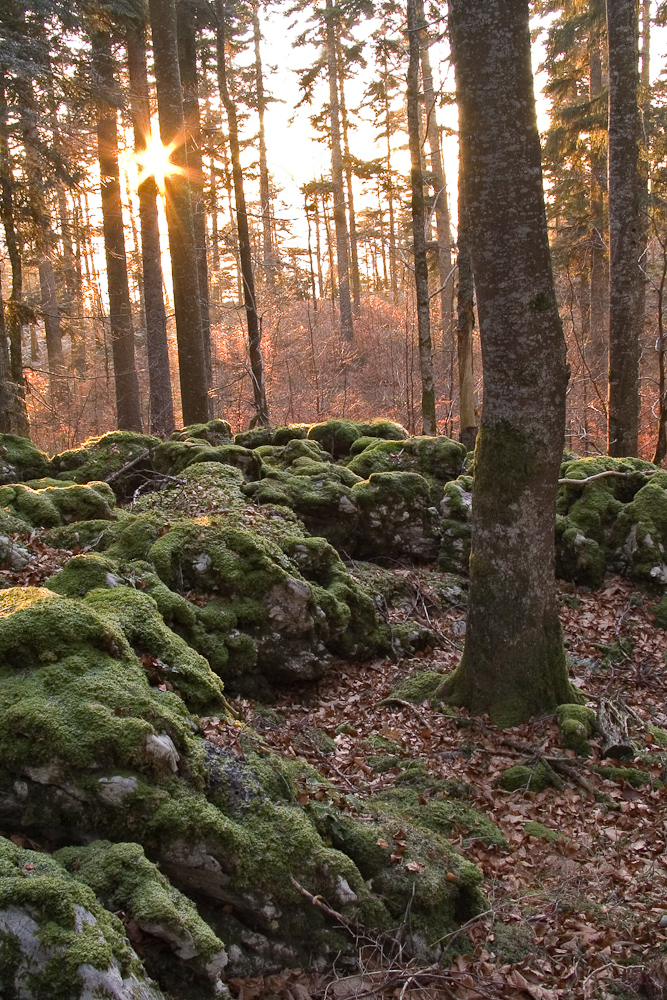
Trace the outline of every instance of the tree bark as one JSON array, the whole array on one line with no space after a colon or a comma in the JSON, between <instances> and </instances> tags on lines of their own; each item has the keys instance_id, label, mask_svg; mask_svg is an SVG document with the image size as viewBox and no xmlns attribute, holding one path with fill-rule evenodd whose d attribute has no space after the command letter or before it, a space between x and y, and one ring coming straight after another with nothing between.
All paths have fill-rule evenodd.
<instances>
[{"instance_id":1,"label":"tree bark","mask_svg":"<svg viewBox=\"0 0 667 1000\"><path fill-rule=\"evenodd\" d=\"M117 115L114 99L116 87L115 70L109 33L96 31L92 39L93 63L99 89L97 116L97 132L98 154L101 179L101 197L109 302L109 316L111 332L118 429L141 432L141 417L137 374L135 366L134 339L128 281L119 173Z\"/></svg>"},{"instance_id":2,"label":"tree bark","mask_svg":"<svg viewBox=\"0 0 667 1000\"><path fill-rule=\"evenodd\" d=\"M344 66L342 48L340 41L340 33L338 29L337 38L336 60L338 71L338 79L339 101L343 143L344 171L347 194L349 222L349 238L351 265L352 301L355 315L359 316L361 305L361 287L358 254L358 244L354 203L353 176L349 145L349 123L344 88Z\"/></svg>"},{"instance_id":3,"label":"tree bark","mask_svg":"<svg viewBox=\"0 0 667 1000\"><path fill-rule=\"evenodd\" d=\"M172 161L181 171L165 175L165 206L169 239L176 325L183 424L207 422L209 418L208 380L202 320L197 255L191 194L187 174L183 97L179 71L175 5L174 0L150 0L149 4L156 80L161 141L164 146L173 148Z\"/></svg>"},{"instance_id":4,"label":"tree bark","mask_svg":"<svg viewBox=\"0 0 667 1000\"><path fill-rule=\"evenodd\" d=\"M196 248L202 329L208 388L212 387L212 371L209 282L207 255L207 216L204 192L204 181L198 81L195 15L195 6L192 0L178 0L176 5L179 64L183 95L183 106L186 146L185 150L192 204L194 233Z\"/></svg>"},{"instance_id":5,"label":"tree bark","mask_svg":"<svg viewBox=\"0 0 667 1000\"><path fill-rule=\"evenodd\" d=\"M138 186L139 214L140 218L147 356L148 360L150 427L151 433L167 439L175 429L164 299L157 198L158 192L154 176L148 174ZM146 32L143 24L133 23L129 28L126 35L135 153L139 158L151 133L150 102L146 57Z\"/></svg>"},{"instance_id":6,"label":"tree bark","mask_svg":"<svg viewBox=\"0 0 667 1000\"><path fill-rule=\"evenodd\" d=\"M432 348L430 326L430 306L428 284L428 267L425 231L426 214L424 197L420 134L419 73L420 50L419 27L415 0L408 0L407 11L407 22L410 56L407 83L407 107L409 142L411 161L412 223L420 366L422 389L421 409L424 435L437 435Z\"/></svg>"},{"instance_id":7,"label":"tree bark","mask_svg":"<svg viewBox=\"0 0 667 1000\"><path fill-rule=\"evenodd\" d=\"M635 0L607 0L607 25L609 56L609 217L610 239L610 309L608 451L613 456L637 455L639 423L639 352L638 317L642 276L639 265L640 239L638 166L639 117L638 112L638 38Z\"/></svg>"},{"instance_id":8,"label":"tree bark","mask_svg":"<svg viewBox=\"0 0 667 1000\"><path fill-rule=\"evenodd\" d=\"M420 48L426 120L426 133L430 149L431 169L431 183L434 189L436 230L438 242L438 265L440 288L442 347L444 352L452 340L452 330L454 291L454 274L452 264L452 251L450 221L445 170L436 112L436 95L434 90L429 51L430 40L426 26L423 0L417 0L417 12L420 28Z\"/></svg>"},{"instance_id":9,"label":"tree bark","mask_svg":"<svg viewBox=\"0 0 667 1000\"><path fill-rule=\"evenodd\" d=\"M590 233L590 341L592 350L593 376L604 384L607 379L608 357L608 327L607 306L608 288L606 272L606 256L604 202L607 168L606 155L594 149L591 154L590 207L591 224ZM602 72L599 31L597 27L592 30L589 57L589 99L594 101L602 92ZM599 0L592 0L596 5Z\"/></svg>"},{"instance_id":10,"label":"tree bark","mask_svg":"<svg viewBox=\"0 0 667 1000\"><path fill-rule=\"evenodd\" d=\"M240 262L243 282L243 293L247 322L249 350L253 388L253 396L257 423L268 426L269 418L264 373L264 365L261 347L261 334L255 289L249 233L241 164L236 109L227 85L225 46L225 0L214 0L217 19L216 47L218 80L221 98L226 112L229 130L229 140L236 207Z\"/></svg>"},{"instance_id":11,"label":"tree bark","mask_svg":"<svg viewBox=\"0 0 667 1000\"><path fill-rule=\"evenodd\" d=\"M460 135L484 366L483 412L476 448L469 600L465 648L459 668L444 682L441 696L478 714L488 713L497 724L513 725L574 698L567 674L557 605L554 566L555 496L563 446L567 379L566 351L551 269L532 78L528 0L449 0L449 25L462 127Z\"/></svg>"},{"instance_id":12,"label":"tree bark","mask_svg":"<svg viewBox=\"0 0 667 1000\"><path fill-rule=\"evenodd\" d=\"M462 157L459 161L458 201L458 250L457 343L459 386L460 440L470 450L474 449L477 433L475 409L473 363L474 299L474 285L470 254L470 244L468 214L465 196L465 182Z\"/></svg>"},{"instance_id":13,"label":"tree bark","mask_svg":"<svg viewBox=\"0 0 667 1000\"><path fill-rule=\"evenodd\" d=\"M259 4L254 1L252 9L253 36L255 57L255 74L257 105L259 124L258 146L259 150L260 195L262 226L262 253L267 289L270 294L275 293L276 263L274 255L272 232L270 186L265 137L264 118L266 107L260 46L261 34L258 12Z\"/></svg>"},{"instance_id":14,"label":"tree bark","mask_svg":"<svg viewBox=\"0 0 667 1000\"><path fill-rule=\"evenodd\" d=\"M350 275L348 245L348 235L343 176L343 160L341 146L340 113L338 90L338 71L336 49L336 15L333 0L326 0L325 20L330 101L329 105L333 192L333 212L335 228L341 335L345 341L354 341L354 333L350 287Z\"/></svg>"}]
</instances>

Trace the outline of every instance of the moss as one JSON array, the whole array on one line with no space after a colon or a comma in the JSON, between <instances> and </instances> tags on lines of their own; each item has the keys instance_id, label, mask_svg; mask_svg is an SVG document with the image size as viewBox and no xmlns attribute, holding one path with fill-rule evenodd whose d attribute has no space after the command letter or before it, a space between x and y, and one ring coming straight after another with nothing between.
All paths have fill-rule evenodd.
<instances>
[{"instance_id":1,"label":"moss","mask_svg":"<svg viewBox=\"0 0 667 1000\"><path fill-rule=\"evenodd\" d=\"M352 444L356 439L362 436L358 425L351 421L334 419L321 423L312 424L308 432L308 438L317 442L336 459L348 455Z\"/></svg>"},{"instance_id":2,"label":"moss","mask_svg":"<svg viewBox=\"0 0 667 1000\"><path fill-rule=\"evenodd\" d=\"M636 788L653 785L653 781L650 774L638 768L626 767L619 767L600 765L590 765L592 769L601 777L607 780L621 783L626 782Z\"/></svg>"},{"instance_id":3,"label":"moss","mask_svg":"<svg viewBox=\"0 0 667 1000\"><path fill-rule=\"evenodd\" d=\"M358 428L361 436L365 436L377 439L382 439L395 441L407 439L409 435L405 428L400 424L379 418L370 422L359 424Z\"/></svg>"},{"instance_id":4,"label":"moss","mask_svg":"<svg viewBox=\"0 0 667 1000\"><path fill-rule=\"evenodd\" d=\"M157 867L146 858L142 846L134 843L111 843L107 841L96 841L86 847L67 847L57 852L56 859L76 880L92 889L98 901L108 910L115 912L121 911L147 935L142 948L144 961L151 975L160 980L164 979L164 963L178 964L175 959L185 962L194 971L218 983L220 969L225 960L222 943L199 915L192 901L175 889ZM211 967L207 977L207 967Z\"/></svg>"},{"instance_id":5,"label":"moss","mask_svg":"<svg viewBox=\"0 0 667 1000\"><path fill-rule=\"evenodd\" d=\"M40 478L48 475L50 470L49 458L27 438L12 434L0 434L0 485Z\"/></svg>"},{"instance_id":6,"label":"moss","mask_svg":"<svg viewBox=\"0 0 667 1000\"><path fill-rule=\"evenodd\" d=\"M215 447L232 441L231 425L226 421L221 419L215 419L205 423L193 424L173 432L170 439L177 441L184 441L190 439L203 440Z\"/></svg>"},{"instance_id":7,"label":"moss","mask_svg":"<svg viewBox=\"0 0 667 1000\"><path fill-rule=\"evenodd\" d=\"M76 522L72 524L55 527L44 533L43 540L52 548L74 550L83 548L104 551L114 544L124 527L134 521L134 517L121 509L116 512L114 521L103 519L96 519Z\"/></svg>"},{"instance_id":8,"label":"moss","mask_svg":"<svg viewBox=\"0 0 667 1000\"><path fill-rule=\"evenodd\" d=\"M277 446L283 446L294 440L306 439L310 425L308 424L296 424L294 425L276 427L273 433L273 444Z\"/></svg>"},{"instance_id":9,"label":"moss","mask_svg":"<svg viewBox=\"0 0 667 1000\"><path fill-rule=\"evenodd\" d=\"M82 485L61 486L34 490L21 483L0 487L0 505L5 507L16 516L32 526L49 528L60 524L97 519L114 519L114 514L109 504L104 490Z\"/></svg>"},{"instance_id":10,"label":"moss","mask_svg":"<svg viewBox=\"0 0 667 1000\"><path fill-rule=\"evenodd\" d=\"M261 471L261 458L252 451L234 444L221 444L214 447L204 440L198 441L189 439L182 441L171 441L162 443L153 450L152 457L156 470L164 474L178 476L190 466L201 463L214 462L238 468L246 480L251 481L259 478Z\"/></svg>"},{"instance_id":11,"label":"moss","mask_svg":"<svg viewBox=\"0 0 667 1000\"><path fill-rule=\"evenodd\" d=\"M509 792L518 791L525 791L538 792L551 785L557 788L562 788L562 781L556 773L543 761L539 761L534 764L528 765L515 765L503 771L497 781L500 787Z\"/></svg>"},{"instance_id":12,"label":"moss","mask_svg":"<svg viewBox=\"0 0 667 1000\"><path fill-rule=\"evenodd\" d=\"M52 467L56 472L58 478L70 479L80 483L104 480L130 462L159 444L159 439L155 437L128 431L114 431L101 436L89 439L79 448L54 456L51 462ZM123 484L115 480L114 487L120 489Z\"/></svg>"},{"instance_id":13,"label":"moss","mask_svg":"<svg viewBox=\"0 0 667 1000\"><path fill-rule=\"evenodd\" d=\"M367 479L372 473L396 471L411 472L430 477L442 483L455 479L460 475L466 455L466 447L445 437L416 437L398 441L380 441L376 444L366 448L348 462L348 467L363 479Z\"/></svg>"},{"instance_id":14,"label":"moss","mask_svg":"<svg viewBox=\"0 0 667 1000\"><path fill-rule=\"evenodd\" d=\"M434 699L442 683L443 675L440 671L421 670L413 673L399 684L390 692L389 699L394 698L413 703L421 703L426 700Z\"/></svg>"},{"instance_id":15,"label":"moss","mask_svg":"<svg viewBox=\"0 0 667 1000\"><path fill-rule=\"evenodd\" d=\"M401 555L420 560L430 561L435 558L439 547L439 522L438 511L434 505L439 499L439 489L419 474L406 472L373 473L369 479L356 484L351 491L351 498L360 511L357 547L357 556L361 558L387 555L394 558Z\"/></svg>"},{"instance_id":16,"label":"moss","mask_svg":"<svg viewBox=\"0 0 667 1000\"><path fill-rule=\"evenodd\" d=\"M76 1000L91 990L88 981L99 980L99 990L123 977L126 989L139 992L148 999L159 1000L160 993L151 987L126 937L120 920L99 904L90 888L70 876L54 858L18 847L6 840L0 838L0 957L0 992L7 997L29 996L44 1000Z\"/></svg>"},{"instance_id":17,"label":"moss","mask_svg":"<svg viewBox=\"0 0 667 1000\"><path fill-rule=\"evenodd\" d=\"M541 823L533 821L529 821L524 826L524 834L542 839L550 843L555 843L563 839L564 835L558 831L548 827Z\"/></svg>"},{"instance_id":18,"label":"moss","mask_svg":"<svg viewBox=\"0 0 667 1000\"><path fill-rule=\"evenodd\" d=\"M488 947L503 964L517 964L526 960L530 956L534 956L536 949L536 939L534 929L525 923L504 923L496 920L492 928L491 935L494 939L489 941Z\"/></svg>"},{"instance_id":19,"label":"moss","mask_svg":"<svg viewBox=\"0 0 667 1000\"><path fill-rule=\"evenodd\" d=\"M254 449L263 445L273 444L273 432L271 428L267 427L256 427L244 432L237 433L234 437L234 444L247 449Z\"/></svg>"},{"instance_id":20,"label":"moss","mask_svg":"<svg viewBox=\"0 0 667 1000\"><path fill-rule=\"evenodd\" d=\"M595 725L596 714L594 710L582 704L561 704L556 710L556 718L558 722L561 745L566 749L574 750L580 756L589 757L591 753L589 741Z\"/></svg>"},{"instance_id":21,"label":"moss","mask_svg":"<svg viewBox=\"0 0 667 1000\"><path fill-rule=\"evenodd\" d=\"M647 731L653 738L658 745L663 748L667 748L667 730L648 724L646 727Z\"/></svg>"}]
</instances>

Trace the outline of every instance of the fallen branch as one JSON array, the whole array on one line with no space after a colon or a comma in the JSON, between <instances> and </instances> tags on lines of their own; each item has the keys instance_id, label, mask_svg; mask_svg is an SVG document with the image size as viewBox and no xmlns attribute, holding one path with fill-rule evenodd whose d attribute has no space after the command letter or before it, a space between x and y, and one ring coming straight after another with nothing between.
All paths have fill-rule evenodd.
<instances>
[{"instance_id":1,"label":"fallen branch","mask_svg":"<svg viewBox=\"0 0 667 1000\"><path fill-rule=\"evenodd\" d=\"M634 472L622 472L614 470L608 470L583 479L562 478L558 480L558 485L584 486L601 479L611 477L616 477L625 478L638 472L643 475L649 476L654 474L656 470L637 470Z\"/></svg>"},{"instance_id":2,"label":"fallen branch","mask_svg":"<svg viewBox=\"0 0 667 1000\"><path fill-rule=\"evenodd\" d=\"M145 451L135 458L121 467L121 468L107 476L103 481L110 484L115 481L128 472L131 471L151 456L150 455L149 451Z\"/></svg>"},{"instance_id":3,"label":"fallen branch","mask_svg":"<svg viewBox=\"0 0 667 1000\"><path fill-rule=\"evenodd\" d=\"M301 895L328 916L341 924L356 938L363 937L377 944L383 942L399 949L400 943L390 935L383 932L375 933L363 925L334 910L324 902L321 896L312 894L292 876L290 876L291 883Z\"/></svg>"},{"instance_id":4,"label":"fallen branch","mask_svg":"<svg viewBox=\"0 0 667 1000\"><path fill-rule=\"evenodd\" d=\"M595 726L603 738L602 749L602 758L612 758L620 760L625 760L633 758L636 751L629 739L627 722L628 714L607 699L601 697L599 700Z\"/></svg>"},{"instance_id":5,"label":"fallen branch","mask_svg":"<svg viewBox=\"0 0 667 1000\"><path fill-rule=\"evenodd\" d=\"M417 709L415 705L409 702L392 696L388 696L380 701L379 704L384 705L390 705L394 704L411 710L423 725L428 726L428 722L424 715Z\"/></svg>"}]
</instances>

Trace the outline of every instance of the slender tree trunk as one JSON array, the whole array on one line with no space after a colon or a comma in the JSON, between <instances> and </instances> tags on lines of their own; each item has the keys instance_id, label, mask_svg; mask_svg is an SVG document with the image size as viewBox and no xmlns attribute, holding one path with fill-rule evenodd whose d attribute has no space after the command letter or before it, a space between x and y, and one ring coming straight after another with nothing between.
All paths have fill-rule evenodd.
<instances>
[{"instance_id":1,"label":"slender tree trunk","mask_svg":"<svg viewBox=\"0 0 667 1000\"><path fill-rule=\"evenodd\" d=\"M2 289L0 284L0 433L10 433L12 429L12 418L14 406L14 387L10 379L9 350L2 297Z\"/></svg>"},{"instance_id":2,"label":"slender tree trunk","mask_svg":"<svg viewBox=\"0 0 667 1000\"><path fill-rule=\"evenodd\" d=\"M258 11L260 6L254 1L252 9L253 36L255 57L255 75L259 129L258 143L259 151L260 194L262 225L262 253L267 289L270 294L275 293L275 273L276 263L274 253L271 219L271 209L270 186L265 137L264 120L266 107L260 46L261 35Z\"/></svg>"},{"instance_id":3,"label":"slender tree trunk","mask_svg":"<svg viewBox=\"0 0 667 1000\"><path fill-rule=\"evenodd\" d=\"M639 266L640 228L638 205L638 152L639 128L638 101L638 38L635 0L607 0L607 27L609 54L609 211L610 243L610 316L608 446L609 454L615 456L637 455L639 423L639 352L638 317L642 276Z\"/></svg>"},{"instance_id":4,"label":"slender tree trunk","mask_svg":"<svg viewBox=\"0 0 667 1000\"><path fill-rule=\"evenodd\" d=\"M642 0L642 33L640 91L640 118L638 196L639 230L638 263L640 271L638 290L638 305L636 317L636 333L638 341L638 349L641 354L645 325L647 283L646 276L650 212L648 130L651 111L650 76L651 10L651 0Z\"/></svg>"},{"instance_id":5,"label":"slender tree trunk","mask_svg":"<svg viewBox=\"0 0 667 1000\"><path fill-rule=\"evenodd\" d=\"M209 284L207 253L207 217L204 193L204 181L198 81L195 15L195 5L192 0L176 0L179 64L182 87L186 145L185 153L192 204L194 233L196 248L202 329L208 388L212 386L212 373Z\"/></svg>"},{"instance_id":6,"label":"slender tree trunk","mask_svg":"<svg viewBox=\"0 0 667 1000\"><path fill-rule=\"evenodd\" d=\"M454 274L452 264L452 252L450 218L445 170L436 112L436 95L434 89L429 50L430 43L424 13L424 0L417 0L417 14L420 26L421 60L426 120L426 133L430 150L432 185L434 189L436 227L438 243L438 263L440 290L442 343L444 352L452 342L454 287Z\"/></svg>"},{"instance_id":7,"label":"slender tree trunk","mask_svg":"<svg viewBox=\"0 0 667 1000\"><path fill-rule=\"evenodd\" d=\"M259 424L268 425L269 419L264 373L264 365L261 347L261 334L254 280L247 214L243 184L237 121L235 104L231 97L227 83L225 55L225 0L214 0L217 19L217 65L219 89L228 120L229 140L236 207L239 250L248 333L249 353L253 386L253 396L256 413L256 420Z\"/></svg>"},{"instance_id":8,"label":"slender tree trunk","mask_svg":"<svg viewBox=\"0 0 667 1000\"><path fill-rule=\"evenodd\" d=\"M407 103L409 140L411 160L412 221L420 367L422 387L421 409L424 435L437 435L432 348L430 326L430 308L428 282L428 267L425 232L426 213L424 196L419 123L420 119L419 86L419 61L420 57L419 28L415 0L408 0L407 10L410 59L408 72Z\"/></svg>"},{"instance_id":9,"label":"slender tree trunk","mask_svg":"<svg viewBox=\"0 0 667 1000\"><path fill-rule=\"evenodd\" d=\"M169 359L166 314L164 303L156 180L153 175L146 175L138 187L139 212L140 220L147 358L148 362L150 425L151 433L164 438L168 438L174 429L174 418ZM151 133L150 102L146 57L146 34L144 25L134 23L126 33L130 95L134 135L135 153L139 160Z\"/></svg>"},{"instance_id":10,"label":"slender tree trunk","mask_svg":"<svg viewBox=\"0 0 667 1000\"><path fill-rule=\"evenodd\" d=\"M608 355L608 318L607 314L608 284L606 272L606 255L604 203L604 191L606 187L607 159L605 154L593 149L591 154L590 209L591 222L590 239L590 339L592 351L593 376L603 382L607 381ZM589 56L589 97L592 101L602 93L602 66L600 54L600 33L596 26L592 31ZM591 0L591 4L597 4L598 0Z\"/></svg>"},{"instance_id":11,"label":"slender tree trunk","mask_svg":"<svg viewBox=\"0 0 667 1000\"><path fill-rule=\"evenodd\" d=\"M455 704L463 704L476 714L487 713L500 725L514 725L535 714L550 713L558 704L574 699L568 679L557 605L554 566L554 518L557 483L563 450L567 378L566 350L552 277L532 79L528 0L449 0L449 24L462 126L460 135L484 365L484 395L482 419L476 448L469 600L465 649L459 668L444 682L441 694Z\"/></svg>"},{"instance_id":12,"label":"slender tree trunk","mask_svg":"<svg viewBox=\"0 0 667 1000\"><path fill-rule=\"evenodd\" d=\"M359 315L361 306L361 287L358 254L358 243L354 202L352 161L350 156L349 141L349 123L344 88L344 63L342 49L338 30L336 40L337 44L336 59L338 75L339 100L343 142L344 168L348 203L349 225L349 236L351 267L353 308L355 315Z\"/></svg>"},{"instance_id":13,"label":"slender tree trunk","mask_svg":"<svg viewBox=\"0 0 667 1000\"><path fill-rule=\"evenodd\" d=\"M51 261L47 258L43 258L38 264L41 298L41 309L45 330L49 375L51 393L58 392L58 376L63 368L62 338L55 277Z\"/></svg>"},{"instance_id":14,"label":"slender tree trunk","mask_svg":"<svg viewBox=\"0 0 667 1000\"><path fill-rule=\"evenodd\" d=\"M462 158L459 158L458 205L458 259L457 340L459 391L460 440L470 450L474 449L477 432L475 409L473 363L474 299L474 285L470 254L470 244L468 214L465 198L465 181Z\"/></svg>"},{"instance_id":15,"label":"slender tree trunk","mask_svg":"<svg viewBox=\"0 0 667 1000\"><path fill-rule=\"evenodd\" d=\"M118 158L117 111L114 103L116 87L115 72L110 35L105 32L96 32L92 40L94 67L100 92L97 121L98 154L101 180L101 196L109 301L109 315L111 331L118 429L141 432L141 417L137 374L135 366L134 341L126 259Z\"/></svg>"},{"instance_id":16,"label":"slender tree trunk","mask_svg":"<svg viewBox=\"0 0 667 1000\"><path fill-rule=\"evenodd\" d=\"M174 0L149 0L161 141L165 147L173 146L172 161L183 173L169 173L165 178L165 205L169 238L177 338L183 424L207 422L209 418L208 378L201 309L197 250L190 188L186 171L187 166L182 92L179 70L176 19Z\"/></svg>"},{"instance_id":17,"label":"slender tree trunk","mask_svg":"<svg viewBox=\"0 0 667 1000\"><path fill-rule=\"evenodd\" d=\"M333 212L336 237L336 246L341 334L342 338L347 341L354 341L354 332L351 300L350 295L350 276L348 246L348 236L343 177L343 160L341 146L340 113L338 86L338 71L336 51L336 15L333 0L326 0L326 35L330 102L329 109L332 164L333 197L334 205Z\"/></svg>"}]
</instances>

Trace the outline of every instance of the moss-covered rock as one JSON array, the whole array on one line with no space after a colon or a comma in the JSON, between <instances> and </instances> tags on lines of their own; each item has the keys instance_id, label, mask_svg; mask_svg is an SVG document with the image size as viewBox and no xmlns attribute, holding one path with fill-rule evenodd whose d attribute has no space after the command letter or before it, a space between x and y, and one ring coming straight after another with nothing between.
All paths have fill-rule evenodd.
<instances>
[{"instance_id":1,"label":"moss-covered rock","mask_svg":"<svg viewBox=\"0 0 667 1000\"><path fill-rule=\"evenodd\" d=\"M0 485L40 478L48 475L50 468L49 458L27 438L12 434L0 434Z\"/></svg>"},{"instance_id":2,"label":"moss-covered rock","mask_svg":"<svg viewBox=\"0 0 667 1000\"><path fill-rule=\"evenodd\" d=\"M590 765L592 770L604 779L620 783L625 782L636 788L653 785L654 783L650 774L645 771L638 768L628 767L621 767L601 765Z\"/></svg>"},{"instance_id":3,"label":"moss-covered rock","mask_svg":"<svg viewBox=\"0 0 667 1000\"><path fill-rule=\"evenodd\" d=\"M201 463L214 462L238 468L246 480L251 481L259 478L261 471L261 458L251 450L230 443L213 446L205 440L186 439L163 442L152 451L152 458L155 469L165 475L178 476L190 466Z\"/></svg>"},{"instance_id":4,"label":"moss-covered rock","mask_svg":"<svg viewBox=\"0 0 667 1000\"><path fill-rule=\"evenodd\" d=\"M348 455L352 444L361 434L358 424L349 420L332 419L321 423L312 424L308 432L308 438L317 442L336 459L343 457Z\"/></svg>"},{"instance_id":5,"label":"moss-covered rock","mask_svg":"<svg viewBox=\"0 0 667 1000\"><path fill-rule=\"evenodd\" d=\"M555 843L564 838L564 835L558 831L548 827L541 823L533 821L530 821L524 824L524 833L528 836L530 836L547 841L549 843Z\"/></svg>"},{"instance_id":6,"label":"moss-covered rock","mask_svg":"<svg viewBox=\"0 0 667 1000\"><path fill-rule=\"evenodd\" d=\"M114 520L115 496L108 484L94 482L88 485L62 485L36 489L22 483L0 486L0 505L30 526L49 528L74 522L96 520Z\"/></svg>"},{"instance_id":7,"label":"moss-covered rock","mask_svg":"<svg viewBox=\"0 0 667 1000\"><path fill-rule=\"evenodd\" d=\"M503 771L497 781L498 785L508 792L521 791L540 792L550 785L558 789L563 787L562 780L546 762L540 760L534 763L515 765Z\"/></svg>"},{"instance_id":8,"label":"moss-covered rock","mask_svg":"<svg viewBox=\"0 0 667 1000\"><path fill-rule=\"evenodd\" d=\"M120 919L99 903L90 887L69 874L55 858L19 847L0 837L0 996L28 1000L85 1000L92 997L112 997L116 1000L162 1000L161 991L148 978L126 935Z\"/></svg>"},{"instance_id":9,"label":"moss-covered rock","mask_svg":"<svg viewBox=\"0 0 667 1000\"><path fill-rule=\"evenodd\" d=\"M443 518L440 523L441 545L438 555L438 565L445 572L467 574L470 555L473 476L462 475L445 484L443 497L440 503L440 512Z\"/></svg>"},{"instance_id":10,"label":"moss-covered rock","mask_svg":"<svg viewBox=\"0 0 667 1000\"><path fill-rule=\"evenodd\" d=\"M667 581L667 472L661 470L654 473L643 487L637 491L633 499L620 512L615 523L612 536L613 562L630 578L647 583L664 585Z\"/></svg>"},{"instance_id":11,"label":"moss-covered rock","mask_svg":"<svg viewBox=\"0 0 667 1000\"><path fill-rule=\"evenodd\" d=\"M207 422L189 425L172 433L171 439L177 441L184 441L189 439L202 440L215 447L232 442L232 433L230 424L226 421L221 419L215 419Z\"/></svg>"},{"instance_id":12,"label":"moss-covered rock","mask_svg":"<svg viewBox=\"0 0 667 1000\"><path fill-rule=\"evenodd\" d=\"M464 446L445 437L415 437L397 441L378 440L375 444L366 447L348 462L348 467L363 479L367 479L372 473L398 471L418 473L443 483L455 479L461 474L466 456L466 450Z\"/></svg>"},{"instance_id":13,"label":"moss-covered rock","mask_svg":"<svg viewBox=\"0 0 667 1000\"><path fill-rule=\"evenodd\" d=\"M386 698L418 704L425 701L435 699L443 681L443 673L439 671L427 670L415 671L397 685Z\"/></svg>"},{"instance_id":14,"label":"moss-covered rock","mask_svg":"<svg viewBox=\"0 0 667 1000\"><path fill-rule=\"evenodd\" d=\"M220 715L218 745L202 741L181 697L152 683L126 637L130 635L141 649L141 624L132 624L124 610L102 608L107 601L128 600L119 587L106 591L92 590L84 600L69 600L42 589L13 590L0 596L0 821L59 846L82 840L134 841L178 890L199 899L207 922L225 945L232 967L260 971L314 959L327 962L351 945L300 893L292 880L354 919L380 931L401 923L406 903L414 896L413 924L428 942L477 911L481 872L455 852L441 835L402 816L400 801L381 803L373 844L367 843L374 826L354 813L320 774L300 759L276 757L254 734ZM115 844L65 851L60 858L109 905L120 905L138 923L158 916L162 935L203 967L220 949L181 897L177 897L135 847ZM363 844L377 852L380 833L393 837L400 825L405 821L406 863L398 872L387 851L366 875ZM326 821L317 811L327 808Z\"/></svg>"},{"instance_id":15,"label":"moss-covered rock","mask_svg":"<svg viewBox=\"0 0 667 1000\"><path fill-rule=\"evenodd\" d=\"M129 431L114 431L101 436L89 439L79 447L54 456L51 461L51 466L57 478L82 483L107 480L110 476L160 443L158 438ZM150 459L147 458L145 467L129 473L125 481L114 480L114 491L119 495L124 494L137 480L137 476L151 468Z\"/></svg>"},{"instance_id":16,"label":"moss-covered rock","mask_svg":"<svg viewBox=\"0 0 667 1000\"><path fill-rule=\"evenodd\" d=\"M352 501L360 509L357 550L358 558L372 558L380 556L406 556L417 560L430 561L436 557L440 545L439 514L435 504L439 501L438 491L423 476L408 472L382 472L372 474L368 480L358 483L351 488Z\"/></svg>"},{"instance_id":17,"label":"moss-covered rock","mask_svg":"<svg viewBox=\"0 0 667 1000\"><path fill-rule=\"evenodd\" d=\"M556 708L556 718L558 722L561 745L566 749L574 750L580 756L589 757L591 752L589 740L594 730L596 715L594 710L584 705L578 704L562 704Z\"/></svg>"},{"instance_id":18,"label":"moss-covered rock","mask_svg":"<svg viewBox=\"0 0 667 1000\"><path fill-rule=\"evenodd\" d=\"M216 992L221 991L221 972L227 964L227 957L221 941L199 915L193 902L173 887L165 876L145 856L140 844L97 841L86 847L66 847L56 853L55 858L76 880L91 888L98 902L113 913L123 912L125 922L141 932L142 960L150 975L167 988L175 985L180 992L195 984L200 977L207 979Z\"/></svg>"}]
</instances>

